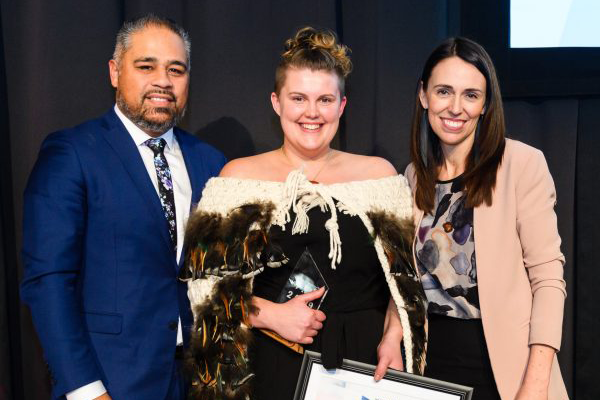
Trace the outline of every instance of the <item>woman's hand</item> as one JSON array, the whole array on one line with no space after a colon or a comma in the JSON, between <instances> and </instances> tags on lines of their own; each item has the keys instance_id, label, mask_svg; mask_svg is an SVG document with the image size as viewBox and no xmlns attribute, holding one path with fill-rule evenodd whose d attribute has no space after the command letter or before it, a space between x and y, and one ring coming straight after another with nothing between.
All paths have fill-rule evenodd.
<instances>
[{"instance_id":1,"label":"woman's hand","mask_svg":"<svg viewBox=\"0 0 600 400\"><path fill-rule=\"evenodd\" d=\"M384 324L384 331L382 339L377 349L378 359L378 364L375 370L374 375L375 381L379 381L385 374L388 367L394 369L402 371L404 368L401 350L401 344L403 337L403 332L398 312L394 301L390 298L387 309Z\"/></svg>"},{"instance_id":2,"label":"woman's hand","mask_svg":"<svg viewBox=\"0 0 600 400\"><path fill-rule=\"evenodd\" d=\"M375 381L379 381L384 376L387 371L388 367L397 370L403 371L404 369L403 361L401 352L402 330L397 330L394 332L386 332L383 337L377 349L378 359L378 364L375 370L374 377Z\"/></svg>"},{"instance_id":3,"label":"woman's hand","mask_svg":"<svg viewBox=\"0 0 600 400\"><path fill-rule=\"evenodd\" d=\"M258 307L259 311L257 314L251 315L251 322L254 327L270 329L289 341L302 344L312 344L313 338L323 326L323 322L326 318L325 314L321 311L311 309L307 304L323 296L325 289L321 288L315 291L299 295L290 300L285 303L274 303L258 297L254 297L254 304Z\"/></svg>"},{"instance_id":4,"label":"woman's hand","mask_svg":"<svg viewBox=\"0 0 600 400\"><path fill-rule=\"evenodd\" d=\"M548 388L550 377L551 368L556 350L549 346L538 344L534 344L530 346L530 351L528 363L524 379L514 400L548 400Z\"/></svg>"}]
</instances>

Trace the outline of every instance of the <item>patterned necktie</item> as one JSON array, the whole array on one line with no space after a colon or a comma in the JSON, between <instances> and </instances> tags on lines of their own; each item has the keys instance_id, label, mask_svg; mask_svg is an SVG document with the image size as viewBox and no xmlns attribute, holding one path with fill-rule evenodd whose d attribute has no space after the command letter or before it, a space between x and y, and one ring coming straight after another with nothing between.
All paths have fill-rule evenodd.
<instances>
[{"instance_id":1,"label":"patterned necktie","mask_svg":"<svg viewBox=\"0 0 600 400\"><path fill-rule=\"evenodd\" d=\"M158 180L159 196L166 220L167 220L171 239L176 251L177 249L177 237L176 214L172 181L170 169L164 154L164 149L167 142L162 138L152 138L143 143L150 148L154 154L154 164Z\"/></svg>"}]
</instances>

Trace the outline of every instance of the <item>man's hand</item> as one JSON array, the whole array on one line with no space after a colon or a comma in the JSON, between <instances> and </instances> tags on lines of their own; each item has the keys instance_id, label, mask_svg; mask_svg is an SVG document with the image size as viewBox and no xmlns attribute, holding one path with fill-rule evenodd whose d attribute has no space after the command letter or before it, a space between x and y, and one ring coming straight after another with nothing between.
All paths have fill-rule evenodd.
<instances>
[{"instance_id":1,"label":"man's hand","mask_svg":"<svg viewBox=\"0 0 600 400\"><path fill-rule=\"evenodd\" d=\"M110 396L109 396L107 392L105 393L100 396L95 398L94 400L112 400Z\"/></svg>"}]
</instances>

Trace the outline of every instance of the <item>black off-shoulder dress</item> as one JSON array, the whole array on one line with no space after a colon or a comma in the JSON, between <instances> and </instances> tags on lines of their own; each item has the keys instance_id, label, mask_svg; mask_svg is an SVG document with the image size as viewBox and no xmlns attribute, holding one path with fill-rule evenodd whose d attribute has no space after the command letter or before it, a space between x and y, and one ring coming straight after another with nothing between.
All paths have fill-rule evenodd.
<instances>
[{"instance_id":1,"label":"black off-shoulder dress","mask_svg":"<svg viewBox=\"0 0 600 400\"><path fill-rule=\"evenodd\" d=\"M316 337L313 344L304 346L305 349L321 352L325 368L333 368L339 366L344 358L372 364L377 364L377 347L381 339L386 309L391 296L370 235L360 219L344 213L338 213L339 234L342 242L342 260L335 270L331 268L331 260L327 257L330 250L330 236L324 225L330 216L328 212L322 212L318 206L308 211L309 222L308 233L291 235L292 223L288 223L285 230L273 225L270 233L273 240L279 243L290 261L278 269L267 268L255 278L253 294L271 301L276 301L299 258L308 249L330 289L319 308L325 313L327 318L322 329ZM294 394L303 356L257 330L250 351L252 366L256 375L254 379L254 400L292 400ZM295 221L295 215L291 214L291 221Z\"/></svg>"}]
</instances>

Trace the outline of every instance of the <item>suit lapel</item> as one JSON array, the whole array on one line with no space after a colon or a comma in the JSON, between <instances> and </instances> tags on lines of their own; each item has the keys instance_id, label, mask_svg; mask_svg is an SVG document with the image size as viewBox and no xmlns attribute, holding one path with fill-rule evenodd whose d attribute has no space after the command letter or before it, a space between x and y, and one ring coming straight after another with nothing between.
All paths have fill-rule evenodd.
<instances>
[{"instance_id":1,"label":"suit lapel","mask_svg":"<svg viewBox=\"0 0 600 400\"><path fill-rule=\"evenodd\" d=\"M107 123L107 128L105 138L119 157L131 179L144 200L144 205L149 208L150 214L157 222L163 241L175 257L175 253L170 239L167 222L158 196L139 153L138 149L123 125L113 110L112 110L104 116Z\"/></svg>"}]
</instances>

